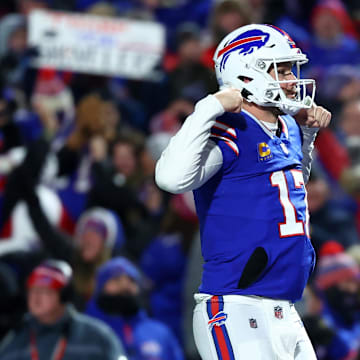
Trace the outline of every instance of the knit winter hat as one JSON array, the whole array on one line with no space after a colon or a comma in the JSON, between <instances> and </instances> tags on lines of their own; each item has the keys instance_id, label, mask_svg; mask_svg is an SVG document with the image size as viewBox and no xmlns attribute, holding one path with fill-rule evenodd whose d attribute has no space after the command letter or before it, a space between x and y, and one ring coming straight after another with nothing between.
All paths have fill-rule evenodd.
<instances>
[{"instance_id":1,"label":"knit winter hat","mask_svg":"<svg viewBox=\"0 0 360 360\"><path fill-rule=\"evenodd\" d=\"M108 261L98 269L96 281L96 287L95 292L97 293L101 291L108 280L114 277L124 274L128 276L140 285L141 285L141 275L139 271L135 265L129 260L124 257L115 257Z\"/></svg>"},{"instance_id":2,"label":"knit winter hat","mask_svg":"<svg viewBox=\"0 0 360 360\"><path fill-rule=\"evenodd\" d=\"M311 23L313 24L316 18L324 12L327 11L331 13L339 22L342 26L344 33L352 36L356 38L358 37L355 26L352 20L350 15L348 13L346 8L341 0L319 0L312 10L310 18Z\"/></svg>"},{"instance_id":3,"label":"knit winter hat","mask_svg":"<svg viewBox=\"0 0 360 360\"><path fill-rule=\"evenodd\" d=\"M104 238L106 246L111 249L115 248L121 248L125 241L125 235L122 223L121 221L115 213L107 209L99 207L95 207L88 210L83 213L80 218L76 226L75 235L78 242L81 237L82 233L86 230L91 228L91 229L96 231Z\"/></svg>"},{"instance_id":4,"label":"knit winter hat","mask_svg":"<svg viewBox=\"0 0 360 360\"><path fill-rule=\"evenodd\" d=\"M31 273L27 281L27 288L30 288L34 286L39 286L49 288L56 290L60 290L67 286L71 280L72 274L72 270L70 266L64 261L51 259L46 261L35 268Z\"/></svg>"},{"instance_id":5,"label":"knit winter hat","mask_svg":"<svg viewBox=\"0 0 360 360\"><path fill-rule=\"evenodd\" d=\"M317 272L315 278L315 282L318 289L324 290L337 284L345 280L354 279L360 279L360 269L358 265L354 259L349 255L343 252L332 255L326 255L320 258L317 268Z\"/></svg>"}]
</instances>

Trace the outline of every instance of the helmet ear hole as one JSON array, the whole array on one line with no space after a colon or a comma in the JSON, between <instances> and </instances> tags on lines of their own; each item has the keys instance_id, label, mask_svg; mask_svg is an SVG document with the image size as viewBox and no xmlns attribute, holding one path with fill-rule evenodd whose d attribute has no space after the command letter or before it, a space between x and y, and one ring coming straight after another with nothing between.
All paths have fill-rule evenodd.
<instances>
[{"instance_id":1,"label":"helmet ear hole","mask_svg":"<svg viewBox=\"0 0 360 360\"><path fill-rule=\"evenodd\" d=\"M250 101L250 98L249 98L252 94L251 92L246 89L242 89L241 94L243 98L249 101Z\"/></svg>"},{"instance_id":2,"label":"helmet ear hole","mask_svg":"<svg viewBox=\"0 0 360 360\"><path fill-rule=\"evenodd\" d=\"M249 101L250 101L250 96L253 95L250 91L244 88L241 90L241 94L243 98ZM238 79L245 83L249 83L254 80L253 79L253 78L248 77L244 76L238 76Z\"/></svg>"}]
</instances>

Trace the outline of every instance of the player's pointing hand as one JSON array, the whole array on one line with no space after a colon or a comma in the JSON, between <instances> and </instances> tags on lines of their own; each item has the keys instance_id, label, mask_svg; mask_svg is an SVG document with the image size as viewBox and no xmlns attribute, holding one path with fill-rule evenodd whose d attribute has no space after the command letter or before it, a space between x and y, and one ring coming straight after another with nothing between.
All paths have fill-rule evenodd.
<instances>
[{"instance_id":1,"label":"player's pointing hand","mask_svg":"<svg viewBox=\"0 0 360 360\"><path fill-rule=\"evenodd\" d=\"M327 110L321 106L316 106L315 102L311 108L307 110L307 119L305 123L308 127L311 127L324 128L328 126L330 122L331 118L331 113Z\"/></svg>"},{"instance_id":2,"label":"player's pointing hand","mask_svg":"<svg viewBox=\"0 0 360 360\"><path fill-rule=\"evenodd\" d=\"M219 100L223 107L225 111L225 112L229 112L238 113L240 112L242 108L243 98L240 90L233 88L226 88L222 90L221 90L214 94L215 97Z\"/></svg>"}]
</instances>

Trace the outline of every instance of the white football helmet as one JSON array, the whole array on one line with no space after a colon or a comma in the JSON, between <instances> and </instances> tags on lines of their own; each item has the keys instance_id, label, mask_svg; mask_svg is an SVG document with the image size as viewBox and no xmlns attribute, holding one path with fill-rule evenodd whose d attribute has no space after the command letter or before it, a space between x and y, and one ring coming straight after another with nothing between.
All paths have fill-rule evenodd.
<instances>
[{"instance_id":1,"label":"white football helmet","mask_svg":"<svg viewBox=\"0 0 360 360\"><path fill-rule=\"evenodd\" d=\"M301 52L287 33L277 27L269 25L250 24L237 29L226 36L219 44L214 55L215 69L217 78L220 88L230 86L242 90L242 94L248 101L253 102L261 106L267 106L276 107L286 114L295 115L301 108L308 108L312 106L315 94L315 79L300 79L300 66L308 62L307 56ZM296 80L279 80L277 68L277 64L290 61L296 69ZM289 99L281 89L281 84L290 82L296 84L296 97ZM275 79L268 73L272 65L275 71ZM311 95L306 95L309 90Z\"/></svg>"}]
</instances>

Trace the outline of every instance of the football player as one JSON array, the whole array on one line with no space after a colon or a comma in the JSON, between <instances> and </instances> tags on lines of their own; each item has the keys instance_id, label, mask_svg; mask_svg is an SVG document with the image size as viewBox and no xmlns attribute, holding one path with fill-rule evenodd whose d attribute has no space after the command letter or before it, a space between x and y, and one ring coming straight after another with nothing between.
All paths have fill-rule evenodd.
<instances>
[{"instance_id":1,"label":"football player","mask_svg":"<svg viewBox=\"0 0 360 360\"><path fill-rule=\"evenodd\" d=\"M201 287L195 296L196 304L193 321L195 341L203 360L228 359L297 359L317 359L312 346L293 304L300 299L315 262L315 254L309 238L307 206L305 184L309 176L313 143L318 129L328 125L332 114L314 103L315 87L314 79L300 79L300 66L309 61L286 32L273 26L252 24L240 28L227 35L218 46L214 56L215 68L220 90L213 95L209 95L197 103L193 114L188 117L179 132L173 137L157 163L156 172L156 183L167 192L178 193L193 190L200 227L204 263ZM298 124L292 116L301 111L306 114L302 123Z\"/></svg>"}]
</instances>

